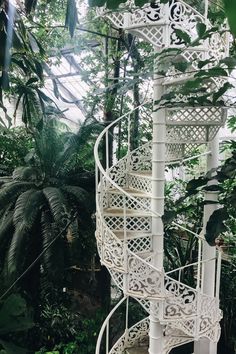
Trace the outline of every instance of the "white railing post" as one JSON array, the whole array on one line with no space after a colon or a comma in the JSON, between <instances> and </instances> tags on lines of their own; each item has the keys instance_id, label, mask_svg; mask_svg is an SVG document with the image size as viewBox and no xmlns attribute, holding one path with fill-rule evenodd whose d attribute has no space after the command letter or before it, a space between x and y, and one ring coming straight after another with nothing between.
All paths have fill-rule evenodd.
<instances>
[{"instance_id":1,"label":"white railing post","mask_svg":"<svg viewBox=\"0 0 236 354\"><path fill-rule=\"evenodd\" d=\"M220 247L218 248L217 263L216 279L215 296L218 300L219 301L220 286L221 270L222 253L222 251Z\"/></svg>"},{"instance_id":2,"label":"white railing post","mask_svg":"<svg viewBox=\"0 0 236 354\"><path fill-rule=\"evenodd\" d=\"M127 177L129 172L130 172L130 150L131 134L131 114L129 114L128 117L128 125L127 129L128 127L127 144L127 152L126 169L126 186L128 189L129 185L129 181Z\"/></svg>"},{"instance_id":3,"label":"white railing post","mask_svg":"<svg viewBox=\"0 0 236 354\"><path fill-rule=\"evenodd\" d=\"M106 354L109 354L109 322L108 320L106 327Z\"/></svg>"},{"instance_id":4,"label":"white railing post","mask_svg":"<svg viewBox=\"0 0 236 354\"><path fill-rule=\"evenodd\" d=\"M154 212L152 215L152 239L154 258L153 265L162 272L163 270L164 240L164 230L161 216L164 214L164 196L165 174L165 161L166 139L166 112L164 108L160 108L158 102L164 93L163 80L156 74L154 74L153 113L153 135L152 158L152 185L151 208ZM156 307L153 303L152 310L150 313L149 350L149 354L162 354L164 349L164 340L163 327L157 317L155 310ZM154 71L157 70L156 66L157 62L155 64Z\"/></svg>"},{"instance_id":5,"label":"white railing post","mask_svg":"<svg viewBox=\"0 0 236 354\"><path fill-rule=\"evenodd\" d=\"M201 260L202 252L202 241L199 237L198 242L198 255L197 272L197 282L196 289L199 289L201 285L201 262L202 258Z\"/></svg>"},{"instance_id":6,"label":"white railing post","mask_svg":"<svg viewBox=\"0 0 236 354\"><path fill-rule=\"evenodd\" d=\"M129 333L129 297L127 297L126 302L126 310L125 325L125 348L127 345Z\"/></svg>"},{"instance_id":7,"label":"white railing post","mask_svg":"<svg viewBox=\"0 0 236 354\"><path fill-rule=\"evenodd\" d=\"M203 294L213 297L215 296L215 290L216 268L216 247L210 246L204 239L203 243L202 256L203 265L202 263L202 284L201 289ZM207 156L207 169L208 171L219 166L219 135L217 134L213 141L209 144L210 146L211 154ZM210 342L210 340L205 339L201 338L198 342L195 342L194 349L194 354L217 354L217 343ZM204 206L203 230L205 234L207 222L214 211L218 208L218 204L209 204ZM211 192L207 191L209 192L205 192L205 199L213 202L217 202L218 198L218 192ZM208 183L208 185L216 184L216 180L212 182Z\"/></svg>"},{"instance_id":8,"label":"white railing post","mask_svg":"<svg viewBox=\"0 0 236 354\"><path fill-rule=\"evenodd\" d=\"M106 158L106 171L108 171L109 167L109 130L107 130L105 136L105 142Z\"/></svg>"},{"instance_id":9,"label":"white railing post","mask_svg":"<svg viewBox=\"0 0 236 354\"><path fill-rule=\"evenodd\" d=\"M128 290L128 251L127 232L127 222L126 201L126 197L127 196L123 195L123 229L124 233L123 244L123 249L124 265L124 269L125 273L123 279L123 285L124 295L126 295Z\"/></svg>"}]
</instances>

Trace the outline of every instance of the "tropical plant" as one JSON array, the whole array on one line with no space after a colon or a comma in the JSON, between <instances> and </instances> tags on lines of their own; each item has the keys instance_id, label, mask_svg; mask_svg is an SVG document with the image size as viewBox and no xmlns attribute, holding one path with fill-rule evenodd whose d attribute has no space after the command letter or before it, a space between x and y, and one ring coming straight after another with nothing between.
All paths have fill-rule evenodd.
<instances>
[{"instance_id":1,"label":"tropical plant","mask_svg":"<svg viewBox=\"0 0 236 354\"><path fill-rule=\"evenodd\" d=\"M24 159L28 152L33 146L32 137L21 127L10 129L0 129L0 176L10 175L16 167L22 166L25 162Z\"/></svg>"},{"instance_id":2,"label":"tropical plant","mask_svg":"<svg viewBox=\"0 0 236 354\"><path fill-rule=\"evenodd\" d=\"M93 133L97 128L96 124L82 125L77 135L58 128L58 123L54 120L50 120L34 133L34 148L26 157L26 166L15 168L10 181L3 182L0 191L0 218L1 264L4 280L13 281L43 252L36 265L28 272L20 283L21 287L35 294L35 301L37 301L39 279L45 279L57 286L62 287L65 267L71 265L74 260L70 259L70 250L75 240L83 250L87 257L87 262L93 256L95 251L93 237L94 227L91 215L93 208L94 199L93 195L94 179L93 173L83 169L81 165L80 152L87 151L87 160L91 162ZM33 278L31 272L38 272ZM90 237L90 243L85 239Z\"/></svg>"},{"instance_id":3,"label":"tropical plant","mask_svg":"<svg viewBox=\"0 0 236 354\"><path fill-rule=\"evenodd\" d=\"M17 333L21 333L28 330L34 326L32 319L32 314L29 309L27 305L25 300L18 294L10 294L5 300L0 303L0 354L24 354L27 350L17 345L12 343L11 336ZM1 351L1 347L3 348Z\"/></svg>"}]
</instances>

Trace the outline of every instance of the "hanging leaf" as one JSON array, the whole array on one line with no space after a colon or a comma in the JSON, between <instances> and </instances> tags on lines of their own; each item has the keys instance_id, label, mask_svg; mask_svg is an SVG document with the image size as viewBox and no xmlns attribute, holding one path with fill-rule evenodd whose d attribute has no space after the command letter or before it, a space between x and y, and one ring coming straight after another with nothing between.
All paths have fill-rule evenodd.
<instances>
[{"instance_id":1,"label":"hanging leaf","mask_svg":"<svg viewBox=\"0 0 236 354\"><path fill-rule=\"evenodd\" d=\"M107 8L110 9L117 9L121 3L123 3L127 1L125 0L107 0Z\"/></svg>"},{"instance_id":2,"label":"hanging leaf","mask_svg":"<svg viewBox=\"0 0 236 354\"><path fill-rule=\"evenodd\" d=\"M25 0L25 9L27 14L29 14L34 10L35 10L37 4L37 0Z\"/></svg>"},{"instance_id":3,"label":"hanging leaf","mask_svg":"<svg viewBox=\"0 0 236 354\"><path fill-rule=\"evenodd\" d=\"M179 29L176 29L174 30L178 38L184 42L186 44L190 44L191 42L191 37L185 32Z\"/></svg>"},{"instance_id":4,"label":"hanging leaf","mask_svg":"<svg viewBox=\"0 0 236 354\"><path fill-rule=\"evenodd\" d=\"M198 68L201 69L206 65L212 62L210 59L206 59L208 60L199 61L198 64Z\"/></svg>"},{"instance_id":5,"label":"hanging leaf","mask_svg":"<svg viewBox=\"0 0 236 354\"><path fill-rule=\"evenodd\" d=\"M204 177L200 177L197 179L193 179L188 182L186 188L187 194L190 195L196 194L199 190L197 189L200 187L202 187L207 184L208 180L208 179Z\"/></svg>"},{"instance_id":6,"label":"hanging leaf","mask_svg":"<svg viewBox=\"0 0 236 354\"><path fill-rule=\"evenodd\" d=\"M179 55L178 55L173 58L172 63L176 70L177 70L183 73L185 72L191 63L186 60L183 56Z\"/></svg>"},{"instance_id":7,"label":"hanging leaf","mask_svg":"<svg viewBox=\"0 0 236 354\"><path fill-rule=\"evenodd\" d=\"M199 37L202 38L206 31L206 25L204 23L198 22L196 26L197 32Z\"/></svg>"},{"instance_id":8,"label":"hanging leaf","mask_svg":"<svg viewBox=\"0 0 236 354\"><path fill-rule=\"evenodd\" d=\"M78 17L77 12L76 1L74 0L67 0L66 17L65 22L65 26L70 29L69 30L71 37L73 37L76 26L78 22Z\"/></svg>"},{"instance_id":9,"label":"hanging leaf","mask_svg":"<svg viewBox=\"0 0 236 354\"><path fill-rule=\"evenodd\" d=\"M139 7L142 7L146 2L147 4L147 0L135 0L135 5Z\"/></svg>"},{"instance_id":10,"label":"hanging leaf","mask_svg":"<svg viewBox=\"0 0 236 354\"><path fill-rule=\"evenodd\" d=\"M205 236L206 240L210 246L215 246L215 241L217 237L227 229L224 223L224 221L228 219L229 215L225 207L219 209L214 211L212 215L210 217L208 222L206 226L206 232Z\"/></svg>"},{"instance_id":11,"label":"hanging leaf","mask_svg":"<svg viewBox=\"0 0 236 354\"><path fill-rule=\"evenodd\" d=\"M236 1L234 0L223 0L224 5L225 13L227 17L230 29L233 35L236 36Z\"/></svg>"},{"instance_id":12,"label":"hanging leaf","mask_svg":"<svg viewBox=\"0 0 236 354\"><path fill-rule=\"evenodd\" d=\"M213 104L215 104L218 99L226 93L228 89L233 88L234 88L234 86L228 82L226 82L217 92L213 93Z\"/></svg>"},{"instance_id":13,"label":"hanging leaf","mask_svg":"<svg viewBox=\"0 0 236 354\"><path fill-rule=\"evenodd\" d=\"M230 72L236 67L236 57L230 56L232 57L227 57L222 59L221 61L220 59L220 63L225 64Z\"/></svg>"},{"instance_id":14,"label":"hanging leaf","mask_svg":"<svg viewBox=\"0 0 236 354\"><path fill-rule=\"evenodd\" d=\"M88 0L89 6L92 7L100 7L105 5L106 1L107 0Z\"/></svg>"}]
</instances>

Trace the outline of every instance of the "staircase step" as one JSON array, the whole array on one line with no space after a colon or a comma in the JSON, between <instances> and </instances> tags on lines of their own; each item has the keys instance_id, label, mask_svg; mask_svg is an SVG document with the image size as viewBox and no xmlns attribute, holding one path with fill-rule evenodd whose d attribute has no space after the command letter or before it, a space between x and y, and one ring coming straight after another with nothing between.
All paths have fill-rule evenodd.
<instances>
[{"instance_id":1,"label":"staircase step","mask_svg":"<svg viewBox=\"0 0 236 354\"><path fill-rule=\"evenodd\" d=\"M126 234L126 236L128 240L140 238L151 237L152 234L149 232L145 232L147 233L140 231L127 231ZM124 238L124 232L123 230L121 231L114 231L114 233L119 239L123 240Z\"/></svg>"},{"instance_id":2,"label":"staircase step","mask_svg":"<svg viewBox=\"0 0 236 354\"><path fill-rule=\"evenodd\" d=\"M127 188L123 188L125 192L126 192L131 195L131 196L136 197L151 198L151 194L149 193L147 193L143 191L137 190L139 189ZM110 189L109 188L108 193L117 194L119 195L123 193L122 192L116 189Z\"/></svg>"},{"instance_id":3,"label":"staircase step","mask_svg":"<svg viewBox=\"0 0 236 354\"><path fill-rule=\"evenodd\" d=\"M144 346L146 347L135 347L127 349L126 350L126 354L148 354L148 347Z\"/></svg>"},{"instance_id":4,"label":"staircase step","mask_svg":"<svg viewBox=\"0 0 236 354\"><path fill-rule=\"evenodd\" d=\"M130 175L132 176L143 177L150 179L152 178L152 172L151 170L145 171L146 170L143 170L139 171L130 171L129 174Z\"/></svg>"},{"instance_id":5,"label":"staircase step","mask_svg":"<svg viewBox=\"0 0 236 354\"><path fill-rule=\"evenodd\" d=\"M124 215L124 210L120 208L105 208L103 211L104 216L110 216L119 217L123 217ZM128 209L126 211L126 216L129 217L136 217L134 216L141 217L147 217L151 216L151 212L143 211Z\"/></svg>"}]
</instances>

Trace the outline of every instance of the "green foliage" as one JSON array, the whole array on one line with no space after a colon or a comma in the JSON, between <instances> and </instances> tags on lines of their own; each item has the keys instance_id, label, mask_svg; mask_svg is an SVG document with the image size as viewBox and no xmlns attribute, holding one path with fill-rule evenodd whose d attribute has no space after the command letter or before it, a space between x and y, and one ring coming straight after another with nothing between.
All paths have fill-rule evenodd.
<instances>
[{"instance_id":1,"label":"green foliage","mask_svg":"<svg viewBox=\"0 0 236 354\"><path fill-rule=\"evenodd\" d=\"M72 246L83 250L83 265L88 264L95 251L93 235L94 227L91 216L94 206L93 199L94 179L92 173L85 171L81 165L77 165L79 155L83 148L87 148L88 153L92 154L92 147L95 136L90 134L91 130L89 125L82 126L80 132L76 135L59 129L55 121L50 121L34 134L35 147L26 157L27 165L16 169L9 180L4 180L0 189L0 239L2 244L1 253L1 266L4 270L4 277L10 280L15 279L36 257L43 250L44 254L38 263L44 270L42 276L50 282L54 281L55 286L62 286L65 267L81 261L69 257ZM29 286L23 282L20 286Z\"/></svg>"},{"instance_id":2,"label":"green foliage","mask_svg":"<svg viewBox=\"0 0 236 354\"><path fill-rule=\"evenodd\" d=\"M3 348L0 353L13 354L26 354L27 350L18 346L7 340L7 335L11 335L17 332L22 332L27 330L33 327L34 325L32 318L32 315L28 308L25 300L18 294L12 294L4 300L0 305L0 344Z\"/></svg>"},{"instance_id":3,"label":"green foliage","mask_svg":"<svg viewBox=\"0 0 236 354\"><path fill-rule=\"evenodd\" d=\"M0 129L0 176L7 175L11 174L15 168L23 164L24 164L24 159L26 155L33 145L32 137L22 128L15 128L13 129Z\"/></svg>"},{"instance_id":4,"label":"green foliage","mask_svg":"<svg viewBox=\"0 0 236 354\"><path fill-rule=\"evenodd\" d=\"M49 352L58 352L62 354L93 354L95 351L96 341L100 328L105 316L103 312L98 308L95 313L90 314L86 311L86 317L79 312L75 312L68 307L64 306L61 301L57 304L57 299L54 304L46 303L41 307L43 307L38 325L40 329L38 341L39 345L41 345L41 350L36 353L41 354L45 354Z\"/></svg>"},{"instance_id":5,"label":"green foliage","mask_svg":"<svg viewBox=\"0 0 236 354\"><path fill-rule=\"evenodd\" d=\"M227 17L230 28L231 31L234 36L236 36L236 4L234 0L223 0L224 7L225 13Z\"/></svg>"}]
</instances>

